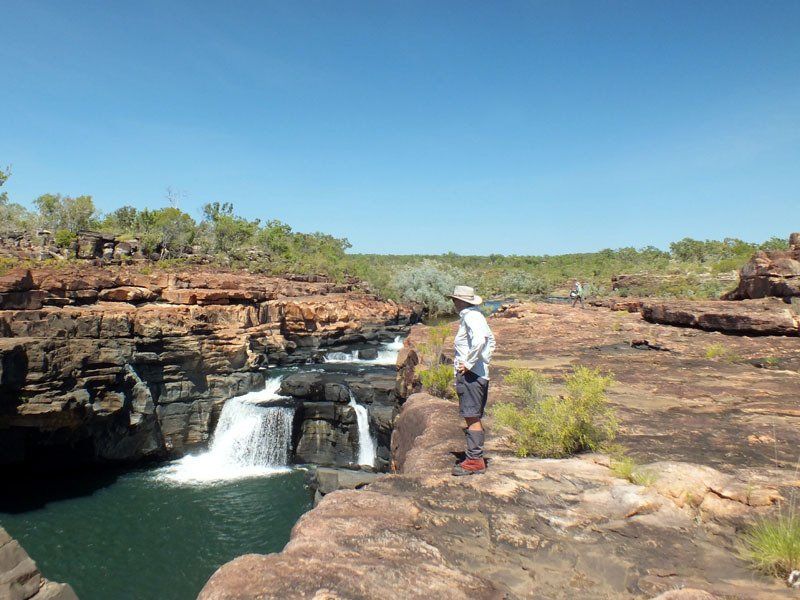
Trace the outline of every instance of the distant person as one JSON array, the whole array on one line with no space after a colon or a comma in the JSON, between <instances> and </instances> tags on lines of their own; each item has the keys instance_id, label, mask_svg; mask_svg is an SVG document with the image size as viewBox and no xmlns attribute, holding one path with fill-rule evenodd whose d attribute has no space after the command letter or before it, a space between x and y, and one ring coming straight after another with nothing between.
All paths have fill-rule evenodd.
<instances>
[{"instance_id":1,"label":"distant person","mask_svg":"<svg viewBox=\"0 0 800 600\"><path fill-rule=\"evenodd\" d=\"M582 284L579 280L575 280L573 289L570 293L570 297L573 299L572 307L574 308L579 301L581 305L581 308L585 308L583 298L584 293Z\"/></svg>"},{"instance_id":2,"label":"distant person","mask_svg":"<svg viewBox=\"0 0 800 600\"><path fill-rule=\"evenodd\" d=\"M495 348L495 339L484 316L478 307L482 302L481 297L476 295L473 288L466 286L456 286L453 294L449 296L459 314L460 324L454 343L455 354L454 363L456 390L459 400L459 415L465 419L466 459L454 467L452 473L455 476L478 474L485 472L486 466L483 453L485 435L481 420L487 403L489 380L488 366Z\"/></svg>"}]
</instances>

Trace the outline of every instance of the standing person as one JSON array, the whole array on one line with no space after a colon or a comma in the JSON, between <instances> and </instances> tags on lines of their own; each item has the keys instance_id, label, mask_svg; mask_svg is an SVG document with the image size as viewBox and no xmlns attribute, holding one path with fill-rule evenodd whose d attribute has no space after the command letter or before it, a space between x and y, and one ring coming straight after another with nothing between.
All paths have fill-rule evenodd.
<instances>
[{"instance_id":1,"label":"standing person","mask_svg":"<svg viewBox=\"0 0 800 600\"><path fill-rule=\"evenodd\" d=\"M454 343L455 354L454 363L456 390L459 400L459 415L465 419L466 459L454 467L452 474L458 476L477 474L485 472L486 466L483 454L485 435L481 420L483 416L488 397L489 376L488 367L495 345L495 339L484 316L478 308L482 301L481 297L476 295L473 288L466 286L456 286L453 294L449 296L459 314L460 324Z\"/></svg>"},{"instance_id":2,"label":"standing person","mask_svg":"<svg viewBox=\"0 0 800 600\"><path fill-rule=\"evenodd\" d=\"M584 308L583 293L583 287L579 280L575 279L573 290L570 295L573 299L572 307L574 308L579 300L580 301L581 307Z\"/></svg>"}]
</instances>

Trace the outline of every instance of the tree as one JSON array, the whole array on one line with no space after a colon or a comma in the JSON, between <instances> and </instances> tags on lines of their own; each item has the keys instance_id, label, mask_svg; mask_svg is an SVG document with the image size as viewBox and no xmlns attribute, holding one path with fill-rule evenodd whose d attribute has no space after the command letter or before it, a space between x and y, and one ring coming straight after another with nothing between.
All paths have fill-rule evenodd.
<instances>
[{"instance_id":1,"label":"tree","mask_svg":"<svg viewBox=\"0 0 800 600\"><path fill-rule=\"evenodd\" d=\"M159 252L162 257L168 254L181 253L191 246L194 241L197 230L196 224L191 216L177 208L172 206L153 211L146 209L138 213L135 223L134 228L140 235L143 249L148 253Z\"/></svg>"},{"instance_id":2,"label":"tree","mask_svg":"<svg viewBox=\"0 0 800 600\"><path fill-rule=\"evenodd\" d=\"M224 203L214 202L203 205L204 220L209 231L210 237L208 241L210 252L221 255L230 256L236 253L249 243L252 243L259 228L259 220L249 221L234 214L232 203Z\"/></svg>"},{"instance_id":3,"label":"tree","mask_svg":"<svg viewBox=\"0 0 800 600\"><path fill-rule=\"evenodd\" d=\"M11 174L11 170L10 166L4 169L0 168L0 188L4 185L10 176ZM0 194L0 203L4 204L8 202L8 196L6 191L2 191Z\"/></svg>"},{"instance_id":4,"label":"tree","mask_svg":"<svg viewBox=\"0 0 800 600\"><path fill-rule=\"evenodd\" d=\"M0 234L6 235L10 233L18 233L22 231L32 229L34 221L33 216L27 209L20 205L9 201L7 192L3 191L0 194ZM11 170L9 166L4 169L0 169L0 188L4 185L11 175Z\"/></svg>"},{"instance_id":5,"label":"tree","mask_svg":"<svg viewBox=\"0 0 800 600\"><path fill-rule=\"evenodd\" d=\"M134 233L137 220L138 212L136 208L129 206L124 206L115 210L106 216L102 224L103 229L107 229L116 233Z\"/></svg>"},{"instance_id":6,"label":"tree","mask_svg":"<svg viewBox=\"0 0 800 600\"><path fill-rule=\"evenodd\" d=\"M53 231L64 230L75 233L80 230L90 229L97 225L97 213L91 196L85 195L74 197L63 197L59 194L44 194L36 199L34 203L37 207L42 226Z\"/></svg>"}]
</instances>

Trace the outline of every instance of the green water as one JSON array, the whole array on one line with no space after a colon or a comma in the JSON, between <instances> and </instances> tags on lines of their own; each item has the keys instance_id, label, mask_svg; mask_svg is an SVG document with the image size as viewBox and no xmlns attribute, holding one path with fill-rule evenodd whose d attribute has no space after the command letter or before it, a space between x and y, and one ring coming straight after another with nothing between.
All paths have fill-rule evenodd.
<instances>
[{"instance_id":1,"label":"green water","mask_svg":"<svg viewBox=\"0 0 800 600\"><path fill-rule=\"evenodd\" d=\"M304 473L296 470L270 476L199 486L183 486L160 481L158 468L121 473L96 473L89 476L14 482L0 494L0 523L21 542L48 579L70 583L81 600L181 600L194 598L217 567L241 554L274 552L282 549L296 520L312 506L310 494L304 483Z\"/></svg>"}]
</instances>

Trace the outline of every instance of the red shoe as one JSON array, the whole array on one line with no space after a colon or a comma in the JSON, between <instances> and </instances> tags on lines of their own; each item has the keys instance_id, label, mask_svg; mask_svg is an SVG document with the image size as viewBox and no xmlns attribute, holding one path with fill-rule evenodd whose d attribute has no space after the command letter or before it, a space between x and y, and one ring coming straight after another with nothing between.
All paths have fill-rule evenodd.
<instances>
[{"instance_id":1,"label":"red shoe","mask_svg":"<svg viewBox=\"0 0 800 600\"><path fill-rule=\"evenodd\" d=\"M452 473L453 476L461 476L479 474L485 473L486 468L485 459L481 458L479 459L467 459L453 468Z\"/></svg>"}]
</instances>

